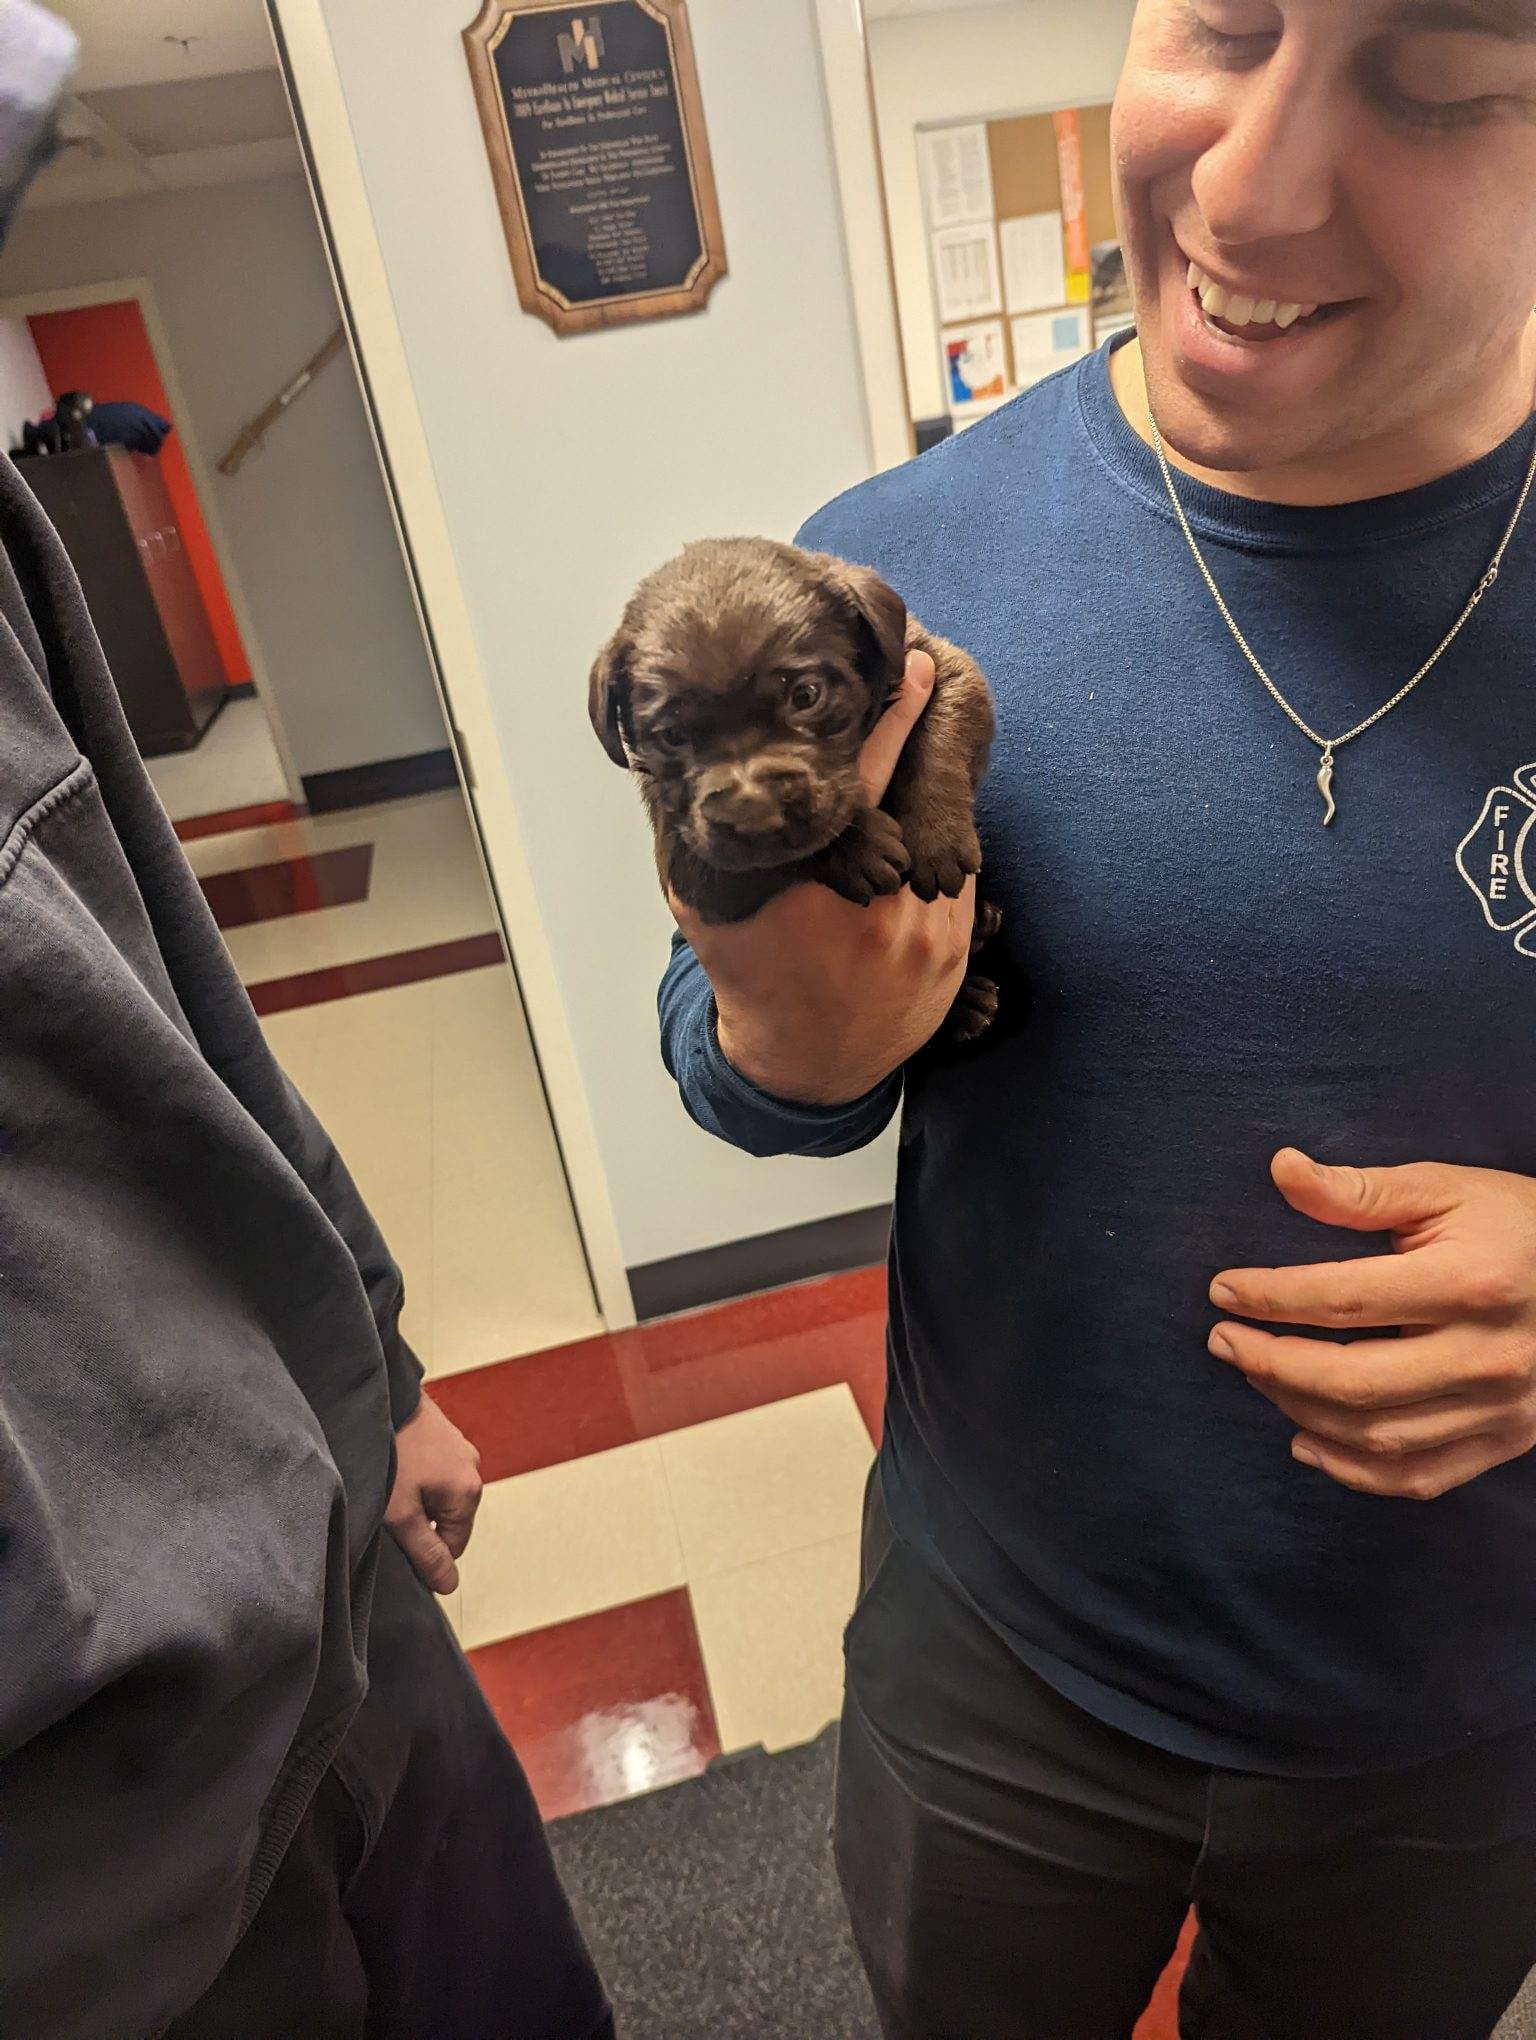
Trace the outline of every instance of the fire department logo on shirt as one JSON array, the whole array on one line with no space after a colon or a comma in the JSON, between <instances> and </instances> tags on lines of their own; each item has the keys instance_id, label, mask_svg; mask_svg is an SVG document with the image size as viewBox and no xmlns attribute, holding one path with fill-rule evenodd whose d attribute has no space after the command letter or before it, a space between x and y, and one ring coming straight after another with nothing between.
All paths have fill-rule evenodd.
<instances>
[{"instance_id":1,"label":"fire department logo on shirt","mask_svg":"<svg viewBox=\"0 0 1536 2040\"><path fill-rule=\"evenodd\" d=\"M1498 933L1513 936L1517 952L1536 959L1536 790L1536 764L1525 764L1512 773L1512 784L1497 786L1488 794L1479 819L1457 849L1456 862L1461 875L1478 898L1488 925Z\"/></svg>"}]
</instances>

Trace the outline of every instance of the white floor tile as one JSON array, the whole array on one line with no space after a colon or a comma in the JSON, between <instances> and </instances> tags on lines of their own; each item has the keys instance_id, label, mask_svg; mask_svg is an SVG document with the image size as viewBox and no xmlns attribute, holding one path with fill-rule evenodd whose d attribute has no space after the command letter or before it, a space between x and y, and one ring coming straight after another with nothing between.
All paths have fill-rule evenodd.
<instances>
[{"instance_id":1,"label":"white floor tile","mask_svg":"<svg viewBox=\"0 0 1536 2040\"><path fill-rule=\"evenodd\" d=\"M670 1433L659 1440L691 1584L754 1562L858 1532L863 1489L874 1448L847 1384L840 1384Z\"/></svg>"},{"instance_id":2,"label":"white floor tile","mask_svg":"<svg viewBox=\"0 0 1536 2040\"><path fill-rule=\"evenodd\" d=\"M854 1533L689 1583L695 1619L723 1747L729 1752L762 1743L769 1751L795 1746L816 1736L840 1712L843 1674L842 1634L856 1601L860 1538Z\"/></svg>"},{"instance_id":3,"label":"white floor tile","mask_svg":"<svg viewBox=\"0 0 1536 2040\"><path fill-rule=\"evenodd\" d=\"M405 1278L406 1304L401 1329L429 1365L434 1335L435 1275L432 1152L432 986L430 982L267 1016L262 1025L273 1052L330 1135L359 1188Z\"/></svg>"},{"instance_id":4,"label":"white floor tile","mask_svg":"<svg viewBox=\"0 0 1536 2040\"><path fill-rule=\"evenodd\" d=\"M671 1590L684 1582L683 1565L657 1444L647 1440L490 1484L483 1497L472 1541L461 1563L461 1641L470 1648Z\"/></svg>"},{"instance_id":5,"label":"white floor tile","mask_svg":"<svg viewBox=\"0 0 1536 2040\"><path fill-rule=\"evenodd\" d=\"M236 808L292 798L291 791L260 700L244 698L227 703L194 749L145 761L149 775L170 817L177 821Z\"/></svg>"},{"instance_id":6,"label":"white floor tile","mask_svg":"<svg viewBox=\"0 0 1536 2040\"><path fill-rule=\"evenodd\" d=\"M431 1176L434 1184L433 1240L435 1312L432 1373L445 1374L591 1335L601 1328L526 1024L510 971L486 969L436 980Z\"/></svg>"},{"instance_id":7,"label":"white floor tile","mask_svg":"<svg viewBox=\"0 0 1536 2040\"><path fill-rule=\"evenodd\" d=\"M403 1329L432 1377L588 1336L601 1328L514 981L506 968L491 967L268 1016L262 1024L274 1052L335 1141L404 1273L407 1298Z\"/></svg>"}]
</instances>

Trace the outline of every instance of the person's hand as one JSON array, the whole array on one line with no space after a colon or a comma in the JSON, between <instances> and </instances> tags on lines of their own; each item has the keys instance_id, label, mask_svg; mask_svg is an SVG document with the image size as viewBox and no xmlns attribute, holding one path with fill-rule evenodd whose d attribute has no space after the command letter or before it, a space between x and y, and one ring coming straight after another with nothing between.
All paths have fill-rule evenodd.
<instances>
[{"instance_id":1,"label":"person's hand","mask_svg":"<svg viewBox=\"0 0 1536 2040\"><path fill-rule=\"evenodd\" d=\"M673 912L715 989L720 1045L730 1064L758 1088L787 1101L830 1105L850 1102L868 1093L925 1045L943 1023L966 973L975 914L974 880L959 898L923 903L908 888L861 908L820 885L800 885L775 897L747 923L707 926L673 898ZM867 800L877 805L934 688L934 666L926 653L909 656L902 688L867 741L860 759Z\"/></svg>"},{"instance_id":2,"label":"person's hand","mask_svg":"<svg viewBox=\"0 0 1536 2040\"><path fill-rule=\"evenodd\" d=\"M1393 1168L1324 1167L1287 1148L1271 1164L1275 1183L1292 1207L1324 1225L1391 1234L1396 1252L1362 1260L1287 1268L1226 1271L1213 1281L1209 1294L1216 1307L1248 1318L1348 1331L1399 1328L1401 1335L1336 1343L1279 1335L1226 1319L1214 1328L1209 1344L1300 1427L1292 1454L1347 1487L1370 1494L1431 1500L1536 1446L1536 1181L1519 1174L1427 1163Z\"/></svg>"},{"instance_id":3,"label":"person's hand","mask_svg":"<svg viewBox=\"0 0 1536 2040\"><path fill-rule=\"evenodd\" d=\"M436 1594L452 1594L459 1584L457 1561L469 1542L482 1491L478 1451L424 1393L415 1412L396 1434L397 1473L384 1522L424 1583Z\"/></svg>"}]
</instances>

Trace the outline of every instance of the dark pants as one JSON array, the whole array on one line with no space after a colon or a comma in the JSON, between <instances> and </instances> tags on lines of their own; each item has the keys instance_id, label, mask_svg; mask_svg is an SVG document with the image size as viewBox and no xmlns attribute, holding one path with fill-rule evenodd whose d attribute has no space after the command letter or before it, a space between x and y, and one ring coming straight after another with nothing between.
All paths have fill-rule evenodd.
<instances>
[{"instance_id":1,"label":"dark pants","mask_svg":"<svg viewBox=\"0 0 1536 2040\"><path fill-rule=\"evenodd\" d=\"M1488 1742L1417 1770L1316 1782L1215 1771L1130 1738L1083 1713L1029 1672L968 1603L891 1534L875 1480L866 1506L863 1592L849 1631L835 1826L838 1869L888 2040L1127 2040L1194 1904L1201 1929L1179 2009L1186 2040L1486 2040L1536 1960L1536 1730Z\"/></svg>"},{"instance_id":2,"label":"dark pants","mask_svg":"<svg viewBox=\"0 0 1536 2040\"><path fill-rule=\"evenodd\" d=\"M383 1543L369 1647L371 1691L299 1829L254 1921L211 1990L170 2029L168 2040L583 2040L613 2032L604 1994L561 1889L527 1782L430 1595L387 1535Z\"/></svg>"}]
</instances>

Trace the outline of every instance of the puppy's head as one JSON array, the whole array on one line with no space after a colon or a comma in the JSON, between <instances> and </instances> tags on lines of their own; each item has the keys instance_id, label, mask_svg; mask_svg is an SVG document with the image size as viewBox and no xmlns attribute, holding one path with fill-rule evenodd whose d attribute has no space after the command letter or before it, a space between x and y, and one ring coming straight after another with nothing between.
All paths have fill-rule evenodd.
<instances>
[{"instance_id":1,"label":"puppy's head","mask_svg":"<svg viewBox=\"0 0 1536 2040\"><path fill-rule=\"evenodd\" d=\"M592 671L589 704L594 727L612 758L648 775L654 805L699 857L723 870L769 868L813 855L843 832L860 801L859 749L902 678L907 614L900 598L870 570L766 540L707 541L693 546L643 581Z\"/></svg>"}]
</instances>

